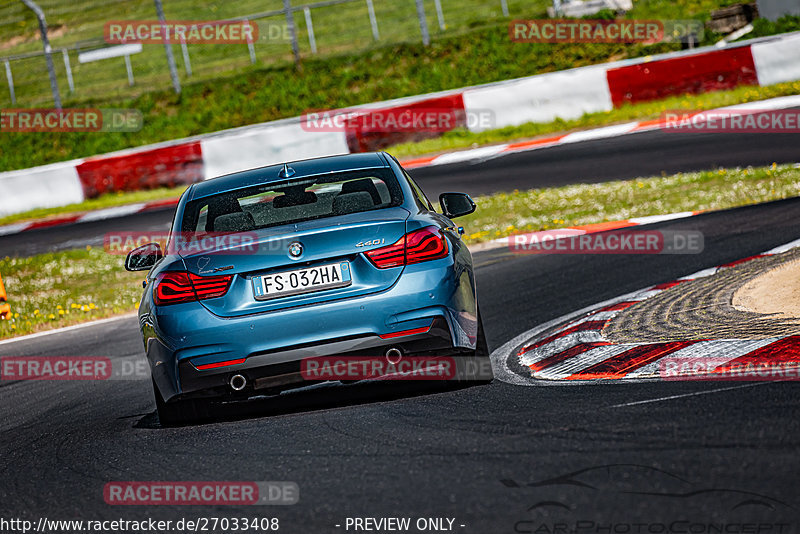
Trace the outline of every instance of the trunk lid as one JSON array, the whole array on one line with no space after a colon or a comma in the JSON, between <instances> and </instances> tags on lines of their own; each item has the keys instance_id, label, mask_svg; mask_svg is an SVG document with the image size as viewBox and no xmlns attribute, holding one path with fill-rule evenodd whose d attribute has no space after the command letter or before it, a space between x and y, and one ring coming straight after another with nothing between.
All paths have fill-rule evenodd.
<instances>
[{"instance_id":1,"label":"trunk lid","mask_svg":"<svg viewBox=\"0 0 800 534\"><path fill-rule=\"evenodd\" d=\"M405 234L409 212L399 206L375 211L320 219L259 230L243 234L230 234L227 240L219 239L212 251L188 247L178 251L189 271L200 276L233 275L233 281L227 293L222 297L200 301L210 312L223 317L233 317L274 311L297 306L321 303L336 299L355 297L384 290L392 286L400 276L403 268L378 269L364 256L363 252L393 244ZM261 300L257 300L253 282L256 277L305 268L337 264L348 263L351 280L347 286ZM290 244L299 243L303 249L299 257L294 258L289 254Z\"/></svg>"}]
</instances>

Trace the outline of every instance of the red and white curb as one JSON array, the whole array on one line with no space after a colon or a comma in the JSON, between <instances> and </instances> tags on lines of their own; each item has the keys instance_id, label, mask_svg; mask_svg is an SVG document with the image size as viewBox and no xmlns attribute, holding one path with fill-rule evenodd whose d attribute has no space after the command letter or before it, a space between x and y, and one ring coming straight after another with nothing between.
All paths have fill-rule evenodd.
<instances>
[{"instance_id":1,"label":"red and white curb","mask_svg":"<svg viewBox=\"0 0 800 534\"><path fill-rule=\"evenodd\" d=\"M587 141L600 140L662 129L664 121L659 119L644 121L632 122L538 139L490 146L403 161L404 167L408 169L468 162L479 162L510 154ZM688 117L700 114L711 114L729 111L730 116L743 116L765 111L785 109L800 106L800 95L792 95L698 112L687 112Z\"/></svg>"},{"instance_id":2,"label":"red and white curb","mask_svg":"<svg viewBox=\"0 0 800 534\"><path fill-rule=\"evenodd\" d=\"M173 207L177 205L178 198L133 204L91 211L44 219L0 226L0 236L9 235L31 230L96 221L122 217L144 212Z\"/></svg>"},{"instance_id":3,"label":"red and white curb","mask_svg":"<svg viewBox=\"0 0 800 534\"><path fill-rule=\"evenodd\" d=\"M720 269L728 268L757 258L783 253L800 245L799 239L757 255L694 273L674 281L649 287L596 304L541 325L512 339L491 355L496 378L509 383L523 385L605 380L680 379L698 378L693 363L699 362L712 363L713 367L703 369L703 377L723 376L732 369L771 364L789 359L793 362L800 362L800 336L787 336L756 340L718 339L648 343L614 343L604 338L601 332L607 323L626 308L684 282L713 275ZM667 357L672 367L664 366ZM681 360L693 365L681 366Z\"/></svg>"}]
</instances>

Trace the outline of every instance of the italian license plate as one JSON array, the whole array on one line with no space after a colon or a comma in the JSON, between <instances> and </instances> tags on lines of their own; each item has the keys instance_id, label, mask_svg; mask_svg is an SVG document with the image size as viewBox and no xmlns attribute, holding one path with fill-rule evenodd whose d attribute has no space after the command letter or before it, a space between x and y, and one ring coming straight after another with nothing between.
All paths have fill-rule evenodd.
<instances>
[{"instance_id":1,"label":"italian license plate","mask_svg":"<svg viewBox=\"0 0 800 534\"><path fill-rule=\"evenodd\" d=\"M252 279L255 300L265 300L343 287L351 285L352 281L349 262L335 263L312 267L257 276Z\"/></svg>"}]
</instances>

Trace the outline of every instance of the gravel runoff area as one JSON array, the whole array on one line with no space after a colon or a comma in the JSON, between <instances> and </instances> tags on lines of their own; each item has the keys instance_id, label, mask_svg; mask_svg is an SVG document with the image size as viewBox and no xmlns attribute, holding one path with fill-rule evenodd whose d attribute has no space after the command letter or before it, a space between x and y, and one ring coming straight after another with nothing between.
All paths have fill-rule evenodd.
<instances>
[{"instance_id":1,"label":"gravel runoff area","mask_svg":"<svg viewBox=\"0 0 800 534\"><path fill-rule=\"evenodd\" d=\"M711 339L760 339L800 334L800 247L781 254L758 258L731 267L723 268L713 275L681 283L628 308L610 321L603 331L604 338L615 343L638 343Z\"/></svg>"}]
</instances>

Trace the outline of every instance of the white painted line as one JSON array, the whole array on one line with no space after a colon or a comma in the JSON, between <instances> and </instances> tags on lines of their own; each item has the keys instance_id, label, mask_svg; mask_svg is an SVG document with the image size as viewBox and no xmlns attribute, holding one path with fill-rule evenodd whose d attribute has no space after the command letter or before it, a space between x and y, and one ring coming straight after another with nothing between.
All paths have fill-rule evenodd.
<instances>
[{"instance_id":1,"label":"white painted line","mask_svg":"<svg viewBox=\"0 0 800 534\"><path fill-rule=\"evenodd\" d=\"M667 221L694 216L694 212L688 211L690 212L681 212L662 215L648 216L628 219L629 221L640 225L657 223Z\"/></svg>"},{"instance_id":2,"label":"white painted line","mask_svg":"<svg viewBox=\"0 0 800 534\"><path fill-rule=\"evenodd\" d=\"M116 207L88 212L79 218L77 222L85 222L102 220L112 218L121 217L137 213L146 207L146 203L139 203Z\"/></svg>"},{"instance_id":3,"label":"white painted line","mask_svg":"<svg viewBox=\"0 0 800 534\"><path fill-rule=\"evenodd\" d=\"M2 226L0 226L0 236L18 233L23 231L33 224L29 222L27 223L20 223Z\"/></svg>"},{"instance_id":4,"label":"white painted line","mask_svg":"<svg viewBox=\"0 0 800 534\"><path fill-rule=\"evenodd\" d=\"M639 122L628 123L615 125L590 130L574 132L567 135L560 139L558 143L572 143L609 138L624 135L632 132L639 124Z\"/></svg>"},{"instance_id":5,"label":"white painted line","mask_svg":"<svg viewBox=\"0 0 800 534\"><path fill-rule=\"evenodd\" d=\"M52 330L45 331L27 335L4 340L0 340L0 345L4 345L19 342L51 335L64 333L98 325L131 318L136 317L138 313L134 312L127 314L118 316L79 324Z\"/></svg>"},{"instance_id":6,"label":"white painted line","mask_svg":"<svg viewBox=\"0 0 800 534\"><path fill-rule=\"evenodd\" d=\"M609 408L617 408L634 406L639 405L659 402L690 397L727 391L754 387L771 384L775 382L759 382L742 385L716 389L677 395L639 401L609 406Z\"/></svg>"},{"instance_id":7,"label":"white painted line","mask_svg":"<svg viewBox=\"0 0 800 534\"><path fill-rule=\"evenodd\" d=\"M508 145L498 145L478 148L466 151L454 152L441 155L431 162L431 165L440 165L456 163L494 156L504 151Z\"/></svg>"},{"instance_id":8,"label":"white painted line","mask_svg":"<svg viewBox=\"0 0 800 534\"><path fill-rule=\"evenodd\" d=\"M788 251L799 246L800 246L800 239L796 240L772 249L764 253L764 255L771 255L780 254Z\"/></svg>"}]
</instances>

